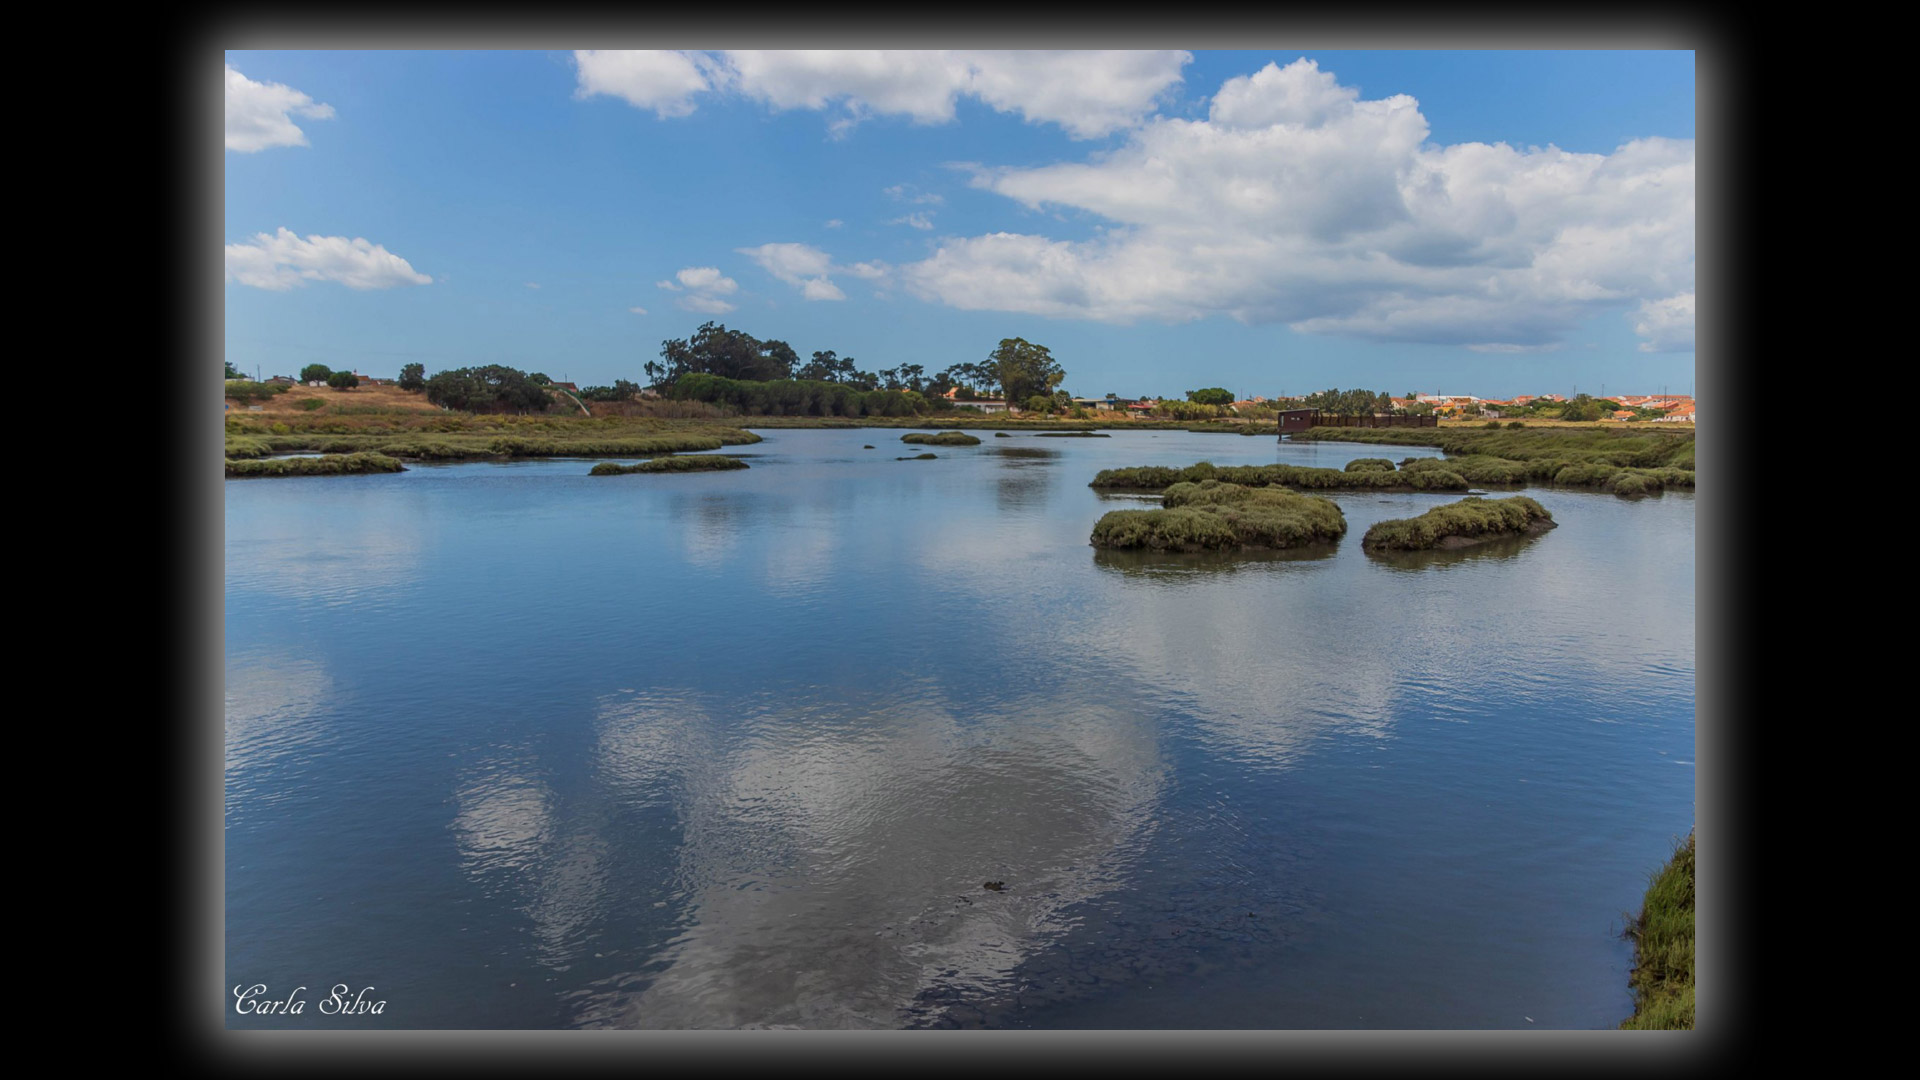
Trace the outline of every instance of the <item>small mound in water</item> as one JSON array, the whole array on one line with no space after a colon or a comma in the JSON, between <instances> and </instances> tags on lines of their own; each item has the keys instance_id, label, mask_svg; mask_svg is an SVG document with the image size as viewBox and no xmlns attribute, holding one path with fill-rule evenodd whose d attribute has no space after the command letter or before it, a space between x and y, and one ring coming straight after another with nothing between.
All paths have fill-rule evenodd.
<instances>
[{"instance_id":1,"label":"small mound in water","mask_svg":"<svg viewBox=\"0 0 1920 1080\"><path fill-rule=\"evenodd\" d=\"M1361 543L1364 551L1408 551L1458 548L1514 536L1535 535L1557 526L1550 513L1525 495L1496 500L1472 497L1431 510L1417 518L1382 521L1369 528Z\"/></svg>"},{"instance_id":2,"label":"small mound in water","mask_svg":"<svg viewBox=\"0 0 1920 1080\"><path fill-rule=\"evenodd\" d=\"M1395 465L1391 460L1382 458L1357 458L1347 463L1344 468L1344 472L1395 472Z\"/></svg>"},{"instance_id":3,"label":"small mound in water","mask_svg":"<svg viewBox=\"0 0 1920 1080\"><path fill-rule=\"evenodd\" d=\"M744 469L749 467L747 463L737 458L717 455L663 457L628 465L622 465L612 462L603 462L595 465L590 471L589 475L599 476L638 473L671 473Z\"/></svg>"},{"instance_id":4,"label":"small mound in water","mask_svg":"<svg viewBox=\"0 0 1920 1080\"><path fill-rule=\"evenodd\" d=\"M1002 431L995 432L995 438L1008 438L1012 437L1009 433Z\"/></svg>"},{"instance_id":5,"label":"small mound in water","mask_svg":"<svg viewBox=\"0 0 1920 1080\"><path fill-rule=\"evenodd\" d=\"M980 444L981 440L973 435L958 431L944 431L936 434L917 432L901 436L901 442L948 446L967 446Z\"/></svg>"},{"instance_id":6,"label":"small mound in water","mask_svg":"<svg viewBox=\"0 0 1920 1080\"><path fill-rule=\"evenodd\" d=\"M319 457L252 460L225 460L225 475L230 478L280 477L287 476L329 476L400 472L406 469L399 460L377 453L364 452L348 454L332 454Z\"/></svg>"},{"instance_id":7,"label":"small mound in water","mask_svg":"<svg viewBox=\"0 0 1920 1080\"><path fill-rule=\"evenodd\" d=\"M1038 437L1068 437L1089 438L1093 437L1110 438L1110 433L1087 431L1062 431L1058 432L1044 432L1038 433Z\"/></svg>"},{"instance_id":8,"label":"small mound in water","mask_svg":"<svg viewBox=\"0 0 1920 1080\"><path fill-rule=\"evenodd\" d=\"M1167 488L1161 509L1110 511L1097 522L1089 542L1100 548L1146 548L1173 551L1281 549L1340 540L1347 528L1340 508L1328 498L1298 494L1278 487L1255 488L1212 480L1195 483L1177 483Z\"/></svg>"},{"instance_id":9,"label":"small mound in water","mask_svg":"<svg viewBox=\"0 0 1920 1080\"><path fill-rule=\"evenodd\" d=\"M918 455L902 457L897 457L896 461L933 460L937 459L937 455L932 453L923 453Z\"/></svg>"}]
</instances>

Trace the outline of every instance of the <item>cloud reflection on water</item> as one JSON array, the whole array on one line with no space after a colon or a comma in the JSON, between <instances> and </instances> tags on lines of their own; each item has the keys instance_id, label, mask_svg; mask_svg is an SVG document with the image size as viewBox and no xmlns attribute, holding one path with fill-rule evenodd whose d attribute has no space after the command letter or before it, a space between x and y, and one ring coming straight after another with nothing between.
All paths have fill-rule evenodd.
<instances>
[{"instance_id":1,"label":"cloud reflection on water","mask_svg":"<svg viewBox=\"0 0 1920 1080\"><path fill-rule=\"evenodd\" d=\"M931 995L980 999L1004 992L1020 961L1070 925L1072 906L1116 885L1148 832L1166 772L1151 724L1122 710L1072 701L1037 702L1011 713L957 715L933 690L909 688L869 707L846 701L733 703L643 692L607 700L601 712L599 761L610 785L645 803L670 792L683 836L673 880L683 929L649 965L659 971L636 992L615 990L586 1008L592 1023L635 1027L899 1027L937 1010L917 1003ZM981 888L989 879L1008 883L1004 893Z\"/></svg>"}]
</instances>

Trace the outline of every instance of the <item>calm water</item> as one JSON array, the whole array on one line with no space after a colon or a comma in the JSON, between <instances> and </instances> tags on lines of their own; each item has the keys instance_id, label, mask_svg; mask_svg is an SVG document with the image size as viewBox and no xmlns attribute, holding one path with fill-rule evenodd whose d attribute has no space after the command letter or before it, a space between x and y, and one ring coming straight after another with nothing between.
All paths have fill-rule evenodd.
<instances>
[{"instance_id":1,"label":"calm water","mask_svg":"<svg viewBox=\"0 0 1920 1080\"><path fill-rule=\"evenodd\" d=\"M1278 461L1337 467L1356 456L1425 456L1434 452L1162 431L1093 439L993 438L916 462L896 430L767 430L741 473L588 478L586 461L420 467L399 475L240 481L226 484L226 981L309 1002L298 1016L227 1015L229 1026L408 1027L1592 1028L1614 1026L1631 1011L1622 918L1694 817L1695 501L1529 489L1562 525L1534 541L1387 563L1360 552L1364 529L1459 496L1338 495L1350 533L1331 555L1266 559L1118 558L1086 542L1103 511L1152 503L1097 494L1085 485L1104 466ZM380 1015L324 1016L317 1006L336 983L387 1002Z\"/></svg>"}]
</instances>

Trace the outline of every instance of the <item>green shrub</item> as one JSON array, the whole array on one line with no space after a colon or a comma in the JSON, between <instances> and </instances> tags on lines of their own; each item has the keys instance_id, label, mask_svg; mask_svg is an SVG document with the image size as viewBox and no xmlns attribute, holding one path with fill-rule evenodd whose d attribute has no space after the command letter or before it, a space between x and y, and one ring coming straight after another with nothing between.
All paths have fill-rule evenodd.
<instances>
[{"instance_id":1,"label":"green shrub","mask_svg":"<svg viewBox=\"0 0 1920 1080\"><path fill-rule=\"evenodd\" d=\"M1348 472L1379 471L1391 472L1395 471L1395 465L1391 460L1380 458L1357 458L1347 463L1343 471Z\"/></svg>"},{"instance_id":2,"label":"green shrub","mask_svg":"<svg viewBox=\"0 0 1920 1080\"><path fill-rule=\"evenodd\" d=\"M945 431L937 433L914 432L901 436L901 442L947 446L964 446L979 445L982 440L972 435L958 431Z\"/></svg>"},{"instance_id":3,"label":"green shrub","mask_svg":"<svg viewBox=\"0 0 1920 1080\"><path fill-rule=\"evenodd\" d=\"M1533 500L1523 495L1498 500L1470 497L1459 502L1435 508L1416 518L1381 521L1369 528L1362 541L1363 551L1431 550L1452 538L1469 540L1527 533L1544 524L1551 527L1552 515Z\"/></svg>"},{"instance_id":4,"label":"green shrub","mask_svg":"<svg viewBox=\"0 0 1920 1080\"><path fill-rule=\"evenodd\" d=\"M1217 479L1249 486L1277 485L1306 490L1465 491L1470 485L1457 473L1438 468L1410 472L1378 471L1354 471L1301 467L1281 464L1219 467L1203 462L1184 468L1153 466L1100 470L1090 487L1158 490L1176 483Z\"/></svg>"},{"instance_id":5,"label":"green shrub","mask_svg":"<svg viewBox=\"0 0 1920 1080\"><path fill-rule=\"evenodd\" d=\"M606 462L597 463L588 474L596 476L642 473L680 473L702 471L724 471L750 468L747 463L737 458L718 455L701 455L681 457L663 457L628 465Z\"/></svg>"},{"instance_id":6,"label":"green shrub","mask_svg":"<svg viewBox=\"0 0 1920 1080\"><path fill-rule=\"evenodd\" d=\"M1162 509L1122 510L1107 513L1096 523L1090 541L1096 547L1188 551L1251 548L1290 548L1312 543L1337 541L1345 533L1346 523L1338 505L1322 497L1301 495L1279 488L1252 488L1210 480L1171 486Z\"/></svg>"},{"instance_id":7,"label":"green shrub","mask_svg":"<svg viewBox=\"0 0 1920 1080\"><path fill-rule=\"evenodd\" d=\"M316 458L282 458L262 460L226 460L225 475L230 478L245 478L299 476L322 476L404 472L402 463L390 457L372 453L357 453L345 455L329 455Z\"/></svg>"},{"instance_id":8,"label":"green shrub","mask_svg":"<svg viewBox=\"0 0 1920 1080\"><path fill-rule=\"evenodd\" d=\"M276 384L242 380L225 382L224 397L244 403L255 403L265 401L286 391L288 387Z\"/></svg>"}]
</instances>

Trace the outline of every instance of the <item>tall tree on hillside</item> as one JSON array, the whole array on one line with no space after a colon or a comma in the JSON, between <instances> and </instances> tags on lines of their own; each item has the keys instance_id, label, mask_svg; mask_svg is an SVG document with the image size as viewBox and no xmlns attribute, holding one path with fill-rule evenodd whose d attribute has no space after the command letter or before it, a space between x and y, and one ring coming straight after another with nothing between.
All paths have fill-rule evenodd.
<instances>
[{"instance_id":1,"label":"tall tree on hillside","mask_svg":"<svg viewBox=\"0 0 1920 1080\"><path fill-rule=\"evenodd\" d=\"M426 382L423 364L417 362L403 365L400 370L397 384L403 391L419 391L425 388Z\"/></svg>"},{"instance_id":2,"label":"tall tree on hillside","mask_svg":"<svg viewBox=\"0 0 1920 1080\"><path fill-rule=\"evenodd\" d=\"M230 361L223 361L224 365L224 380L241 379L245 378L244 374L237 369Z\"/></svg>"},{"instance_id":3,"label":"tall tree on hillside","mask_svg":"<svg viewBox=\"0 0 1920 1080\"><path fill-rule=\"evenodd\" d=\"M988 358L988 367L998 383L1005 400L1009 402L1025 402L1029 397L1040 396L1049 397L1064 379L1064 371L1052 357L1048 348L1019 338L1003 339Z\"/></svg>"},{"instance_id":4,"label":"tall tree on hillside","mask_svg":"<svg viewBox=\"0 0 1920 1080\"><path fill-rule=\"evenodd\" d=\"M1216 387L1187 391L1187 400L1200 404L1217 405L1230 405L1234 400L1233 393L1223 388Z\"/></svg>"},{"instance_id":5,"label":"tall tree on hillside","mask_svg":"<svg viewBox=\"0 0 1920 1080\"><path fill-rule=\"evenodd\" d=\"M766 381L789 379L799 358L787 343L779 341L761 341L742 331L731 330L720 324L708 321L686 340L667 340L662 343L661 356L667 365L663 382L669 383L688 373L705 373L738 380Z\"/></svg>"}]
</instances>

